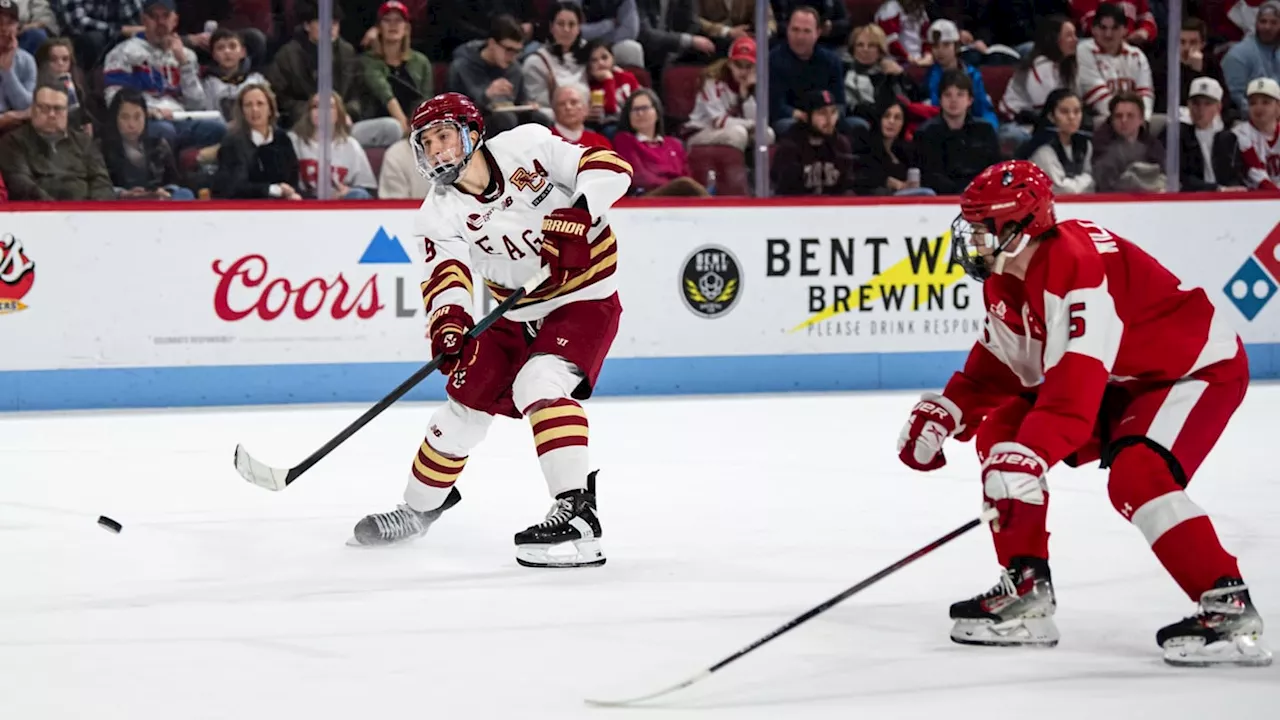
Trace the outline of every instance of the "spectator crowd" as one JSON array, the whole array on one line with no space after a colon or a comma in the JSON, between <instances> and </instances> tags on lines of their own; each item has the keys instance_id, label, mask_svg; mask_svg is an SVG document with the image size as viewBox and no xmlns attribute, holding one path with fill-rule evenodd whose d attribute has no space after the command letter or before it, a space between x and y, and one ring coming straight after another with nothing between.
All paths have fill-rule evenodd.
<instances>
[{"instance_id":1,"label":"spectator crowd","mask_svg":"<svg viewBox=\"0 0 1280 720\"><path fill-rule=\"evenodd\" d=\"M483 112L489 134L534 122L575 143L613 149L633 165L633 195L750 195L755 173L765 173L774 195L953 195L988 165L1009 157L1028 158L1049 173L1059 193L1162 192L1170 189L1166 145L1177 126L1178 188L1187 191L1277 190L1280 185L1280 0L1205 0L1187 3L1182 27L1166 28L1166 0L771 0L760 28L753 0L333 0L332 35L321 39L319 10L311 0L0 0L0 198L14 201L233 198L421 198L428 192L407 140L415 107L446 89L468 95ZM330 146L322 148L318 59L321 42L331 46ZM1170 71L1179 73L1180 103L1171 107L1165 91ZM768 143L769 168L756 168L757 137ZM1167 48L1176 41L1181 67L1166 67ZM756 128L758 104L766 103L768 127ZM765 43L767 67L757 68L758 44ZM328 157L330 177L320 178L321 158Z\"/></svg>"}]
</instances>

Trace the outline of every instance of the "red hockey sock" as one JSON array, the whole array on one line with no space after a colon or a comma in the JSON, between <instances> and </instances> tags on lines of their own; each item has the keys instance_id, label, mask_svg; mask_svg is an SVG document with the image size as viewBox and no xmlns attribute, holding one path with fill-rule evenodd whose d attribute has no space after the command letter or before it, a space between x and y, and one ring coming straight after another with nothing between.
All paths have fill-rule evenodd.
<instances>
[{"instance_id":1,"label":"red hockey sock","mask_svg":"<svg viewBox=\"0 0 1280 720\"><path fill-rule=\"evenodd\" d=\"M1002 567L1008 567L1013 557L1028 556L1048 560L1048 547L1047 514L1050 494L1046 491L1044 504L1036 505L1013 501L1001 501L1011 503L1006 522L992 535L998 559ZM1001 517L1007 516L1002 507Z\"/></svg>"},{"instance_id":2,"label":"red hockey sock","mask_svg":"<svg viewBox=\"0 0 1280 720\"><path fill-rule=\"evenodd\" d=\"M1239 577L1237 560L1223 548L1214 528L1203 509L1196 505L1175 481L1165 460L1148 446L1140 444L1125 448L1112 465L1108 488L1113 506L1143 533L1160 562L1194 602L1222 576Z\"/></svg>"},{"instance_id":3,"label":"red hockey sock","mask_svg":"<svg viewBox=\"0 0 1280 720\"><path fill-rule=\"evenodd\" d=\"M1164 532L1152 546L1154 553L1173 578L1193 601L1198 601L1203 593L1212 588L1217 580L1223 576L1240 577L1236 558L1224 550L1209 517L1202 515L1185 521Z\"/></svg>"}]
</instances>

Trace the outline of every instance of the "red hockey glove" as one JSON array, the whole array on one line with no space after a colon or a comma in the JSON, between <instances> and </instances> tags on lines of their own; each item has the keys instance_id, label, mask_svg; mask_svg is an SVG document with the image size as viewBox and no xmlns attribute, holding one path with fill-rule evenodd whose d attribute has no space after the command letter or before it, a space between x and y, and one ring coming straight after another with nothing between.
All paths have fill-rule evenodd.
<instances>
[{"instance_id":1,"label":"red hockey glove","mask_svg":"<svg viewBox=\"0 0 1280 720\"><path fill-rule=\"evenodd\" d=\"M992 522L992 529L997 532L1008 525L1017 503L1045 505L1045 476L1047 465L1035 452L1023 445L1015 442L1002 442L994 444L983 464L982 473L984 492L984 508L995 507L999 513L998 519Z\"/></svg>"},{"instance_id":2,"label":"red hockey glove","mask_svg":"<svg viewBox=\"0 0 1280 720\"><path fill-rule=\"evenodd\" d=\"M925 393L914 408L899 437L898 446L900 460L910 468L921 471L931 471L942 467L947 463L942 448L944 440L956 433L961 419L961 411L950 399L935 393Z\"/></svg>"},{"instance_id":3,"label":"red hockey glove","mask_svg":"<svg viewBox=\"0 0 1280 720\"><path fill-rule=\"evenodd\" d=\"M475 343L469 342L465 334L475 326L469 314L461 305L450 304L442 306L432 313L429 322L429 335L431 340L433 357L442 355L446 358L440 365L440 372L445 375L451 375L460 364L468 365L474 360Z\"/></svg>"},{"instance_id":4,"label":"red hockey glove","mask_svg":"<svg viewBox=\"0 0 1280 720\"><path fill-rule=\"evenodd\" d=\"M552 284L562 284L572 277L588 269L591 262L591 247L586 237L592 222L590 213L580 208L571 207L554 210L543 219L541 257L550 269Z\"/></svg>"}]
</instances>

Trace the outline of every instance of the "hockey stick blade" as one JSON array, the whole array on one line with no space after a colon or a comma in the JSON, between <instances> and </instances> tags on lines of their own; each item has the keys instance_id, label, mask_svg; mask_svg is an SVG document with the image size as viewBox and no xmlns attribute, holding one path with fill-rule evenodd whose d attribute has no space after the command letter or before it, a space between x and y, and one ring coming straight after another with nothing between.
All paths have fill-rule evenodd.
<instances>
[{"instance_id":1,"label":"hockey stick blade","mask_svg":"<svg viewBox=\"0 0 1280 720\"><path fill-rule=\"evenodd\" d=\"M235 466L240 475L249 482L272 491L281 491L287 486L288 470L280 469L269 466L253 458L242 445L237 445L235 453Z\"/></svg>"},{"instance_id":2,"label":"hockey stick blade","mask_svg":"<svg viewBox=\"0 0 1280 720\"><path fill-rule=\"evenodd\" d=\"M272 467L253 459L241 445L236 446L235 466L239 474L250 483L274 491L282 490L361 429L438 369L446 357L442 355L435 357L326 443L297 465L286 470ZM503 301L466 333L467 337L473 339L487 329L528 294L532 292L550 277L550 269L544 265L524 284Z\"/></svg>"},{"instance_id":3,"label":"hockey stick blade","mask_svg":"<svg viewBox=\"0 0 1280 720\"><path fill-rule=\"evenodd\" d=\"M978 518L974 519L824 602L735 653L684 681L655 692L623 700L603 700L585 699L587 705L602 707L622 707L631 706L665 696L693 685L772 640L824 612L851 596L861 591L982 524L989 523L999 517L996 508L987 508Z\"/></svg>"}]
</instances>

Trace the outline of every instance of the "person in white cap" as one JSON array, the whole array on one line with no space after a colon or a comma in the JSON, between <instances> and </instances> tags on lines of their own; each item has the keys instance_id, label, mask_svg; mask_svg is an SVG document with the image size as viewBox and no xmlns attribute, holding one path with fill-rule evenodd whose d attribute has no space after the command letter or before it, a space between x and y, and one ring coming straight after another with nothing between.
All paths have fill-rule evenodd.
<instances>
[{"instance_id":1,"label":"person in white cap","mask_svg":"<svg viewBox=\"0 0 1280 720\"><path fill-rule=\"evenodd\" d=\"M1236 135L1223 127L1220 117L1224 90L1214 78L1203 76L1194 79L1190 84L1187 103L1190 121L1182 123L1180 137L1180 188L1184 191L1214 191L1245 190L1241 155Z\"/></svg>"},{"instance_id":2,"label":"person in white cap","mask_svg":"<svg viewBox=\"0 0 1280 720\"><path fill-rule=\"evenodd\" d=\"M1266 0L1258 8L1253 32L1232 47L1221 62L1227 90L1238 108L1247 106L1246 87L1253 79L1265 77L1280 81L1280 0Z\"/></svg>"},{"instance_id":3,"label":"person in white cap","mask_svg":"<svg viewBox=\"0 0 1280 720\"><path fill-rule=\"evenodd\" d=\"M960 70L968 75L972 84L973 94L973 103L971 112L974 118L988 123L995 127L1000 126L992 102L986 90L981 73L977 68L966 64L960 59L961 35L959 28L952 20L940 19L929 24L928 38L934 61L925 76L925 84L929 91L931 103L935 106L939 106L940 98L940 87L944 73L951 70Z\"/></svg>"},{"instance_id":4,"label":"person in white cap","mask_svg":"<svg viewBox=\"0 0 1280 720\"><path fill-rule=\"evenodd\" d=\"M1259 77L1250 82L1247 87L1248 112L1249 122L1234 127L1239 144L1248 186L1253 189L1274 190L1280 189L1280 83L1269 77Z\"/></svg>"}]
</instances>

